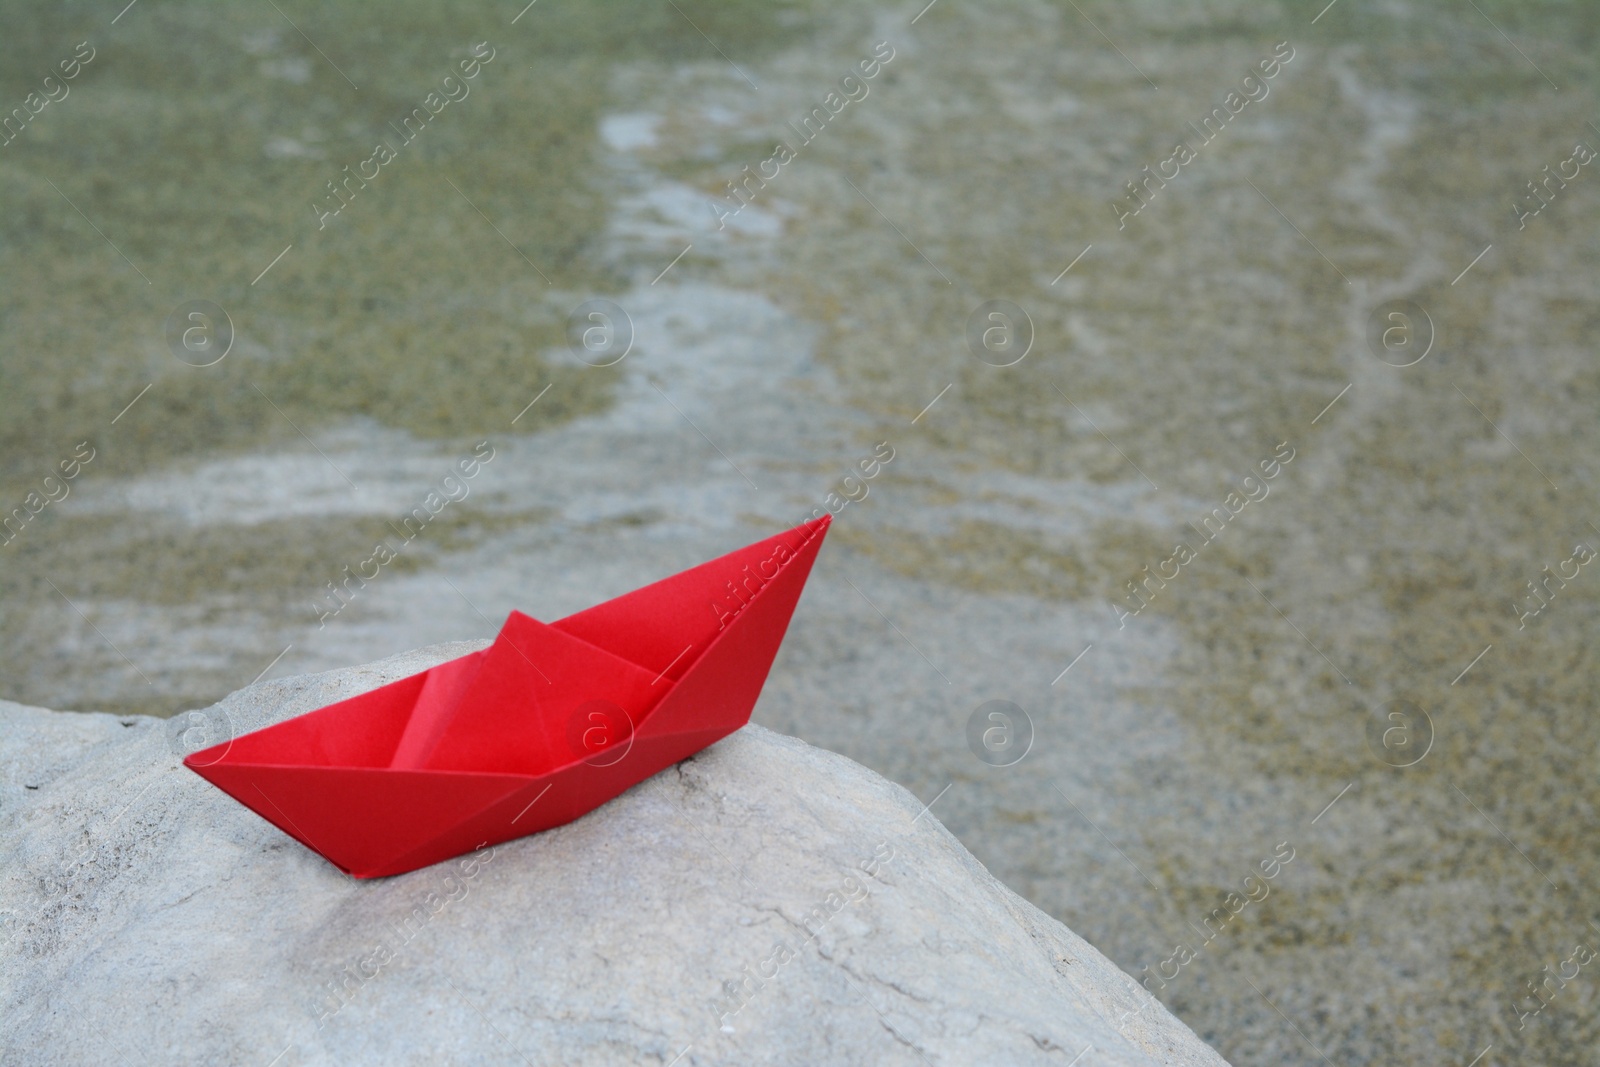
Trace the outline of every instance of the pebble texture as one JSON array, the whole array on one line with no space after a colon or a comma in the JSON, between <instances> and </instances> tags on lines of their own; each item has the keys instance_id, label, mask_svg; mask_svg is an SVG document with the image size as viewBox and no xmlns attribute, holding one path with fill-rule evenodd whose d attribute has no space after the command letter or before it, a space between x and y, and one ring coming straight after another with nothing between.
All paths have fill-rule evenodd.
<instances>
[{"instance_id":1,"label":"pebble texture","mask_svg":"<svg viewBox=\"0 0 1600 1067\"><path fill-rule=\"evenodd\" d=\"M653 778L571 825L430 868L374 882L355 882L180 766L179 755L230 731L242 733L421 670L480 645L437 645L362 667L255 684L203 712L172 720L62 713L0 701L0 1061L36 1064L301 1064L426 1062L616 1064L939 1064L1224 1065L1223 1059L1090 945L1003 886L911 794L851 760L753 725Z\"/></svg>"}]
</instances>

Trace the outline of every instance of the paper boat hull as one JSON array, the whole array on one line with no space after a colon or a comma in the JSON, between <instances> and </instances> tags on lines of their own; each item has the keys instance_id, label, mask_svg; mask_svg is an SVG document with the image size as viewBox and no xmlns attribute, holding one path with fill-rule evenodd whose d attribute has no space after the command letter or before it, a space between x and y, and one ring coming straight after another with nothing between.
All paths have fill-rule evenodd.
<instances>
[{"instance_id":1,"label":"paper boat hull","mask_svg":"<svg viewBox=\"0 0 1600 1067\"><path fill-rule=\"evenodd\" d=\"M828 525L826 517L555 623L526 633L547 634L550 644L501 649L513 622L489 649L210 748L184 760L192 770L349 874L362 878L398 874L571 821L748 723ZM655 681L638 685L650 702L642 711L637 703L608 746L593 752L560 747L561 727L519 720L517 713L561 687L558 655L581 645L586 656L597 639L638 667L657 669ZM453 766L478 749L455 743L457 731L488 729L528 740L526 765L497 750L492 767ZM745 600L729 594L716 601L709 594L750 573ZM498 656L512 668L540 672L485 681ZM579 689L561 694L569 703L588 690ZM781 544L782 565L770 563ZM665 662L674 647L679 663Z\"/></svg>"}]
</instances>

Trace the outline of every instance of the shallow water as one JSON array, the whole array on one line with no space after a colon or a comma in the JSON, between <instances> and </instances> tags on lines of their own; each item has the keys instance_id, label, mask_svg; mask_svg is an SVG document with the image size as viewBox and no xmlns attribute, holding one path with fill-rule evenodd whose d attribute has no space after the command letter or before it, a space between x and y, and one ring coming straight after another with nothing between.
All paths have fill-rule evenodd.
<instances>
[{"instance_id":1,"label":"shallow water","mask_svg":"<svg viewBox=\"0 0 1600 1067\"><path fill-rule=\"evenodd\" d=\"M432 641L489 636L513 606L552 619L803 520L882 441L895 456L839 516L754 717L862 761L912 789L999 877L1096 944L1236 1064L1473 1061L1596 1063L1595 980L1585 971L1528 1018L1526 982L1600 936L1595 905L1594 580L1563 562L1600 540L1593 500L1595 243L1600 187L1585 165L1521 229L1509 205L1583 143L1594 146L1596 16L1588 7L1418 4L954 4L877 9L717 5L488 8L287 14L143 2L126 13L5 11L2 86L14 103L86 38L96 55L0 156L6 186L0 466L9 508L86 440L95 458L0 551L0 693L31 704L163 715L206 704L256 678L345 666ZM495 58L322 229L310 205L484 39ZM469 488L334 615L326 596L482 440L494 451ZM1026 710L1034 743L1020 763L991 767L968 750L968 719L996 698ZM236 334L221 363L175 359L165 320L190 299L222 305ZM1424 308L1434 343L1414 365L1371 342L1374 310L1399 298ZM1020 362L971 345L970 318L991 299L1025 310L1034 340ZM566 319L596 298L623 309L626 357L574 355ZM802 144L797 125L882 41L894 55ZM1203 145L1192 129L1261 61L1293 54ZM1172 156L1176 139L1198 147L1133 215L1126 184ZM1282 843L1293 852L1261 902L1225 903ZM727 186L773 158L780 138L794 155L736 211Z\"/></svg>"}]
</instances>

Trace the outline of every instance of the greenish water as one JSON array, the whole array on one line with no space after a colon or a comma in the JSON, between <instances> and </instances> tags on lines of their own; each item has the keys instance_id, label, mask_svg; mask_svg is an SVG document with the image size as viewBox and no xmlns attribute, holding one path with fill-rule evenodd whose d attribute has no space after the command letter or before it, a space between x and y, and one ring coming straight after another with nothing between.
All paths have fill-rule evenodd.
<instances>
[{"instance_id":1,"label":"greenish water","mask_svg":"<svg viewBox=\"0 0 1600 1067\"><path fill-rule=\"evenodd\" d=\"M83 40L93 57L0 153L0 184L7 207L0 228L0 481L10 510L82 440L99 448L93 475L127 477L161 464L299 444L301 434L356 416L461 448L504 423L547 384L553 387L539 409L543 427L605 406L608 384L545 360L544 351L564 344L570 293L615 290L622 282L592 253L610 195L594 153L596 126L617 64L686 62L713 52L702 32L747 56L761 56L804 29L804 14L771 3L679 3L544 4L516 23L494 5L383 4L294 13L146 0L112 26L99 8L71 3L42 12L18 6L0 16L0 98L21 107ZM68 596L108 595L155 603L187 602L221 589L270 599L370 546L383 523L292 519L199 535L126 519L81 523L62 537L48 509L11 543L0 576L0 634L13 698L51 704L51 670L37 670L42 657L69 671L70 663L41 649L28 606L53 597L48 577ZM165 321L178 304L199 298L225 307L236 335L234 351L217 366L186 367L169 354ZM401 125L482 41L496 55L429 122ZM153 694L141 686L110 705L168 714L176 703L209 701L222 694L172 679ZM371 156L378 140L396 152L370 183L343 184L346 208L324 219L330 184ZM117 417L136 395L138 417Z\"/></svg>"}]
</instances>

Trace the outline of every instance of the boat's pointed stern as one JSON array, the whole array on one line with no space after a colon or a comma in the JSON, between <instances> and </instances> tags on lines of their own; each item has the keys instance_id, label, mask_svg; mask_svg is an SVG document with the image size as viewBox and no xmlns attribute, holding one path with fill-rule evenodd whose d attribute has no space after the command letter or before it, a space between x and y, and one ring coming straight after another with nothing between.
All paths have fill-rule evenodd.
<instances>
[{"instance_id":1,"label":"boat's pointed stern","mask_svg":"<svg viewBox=\"0 0 1600 1067\"><path fill-rule=\"evenodd\" d=\"M701 747L747 723L773 663L830 524L831 515L821 517L764 543L775 566L753 568L759 584L746 585L747 597L712 602L719 620L705 650L684 670L675 687L640 728L640 735L712 734L699 742ZM743 557L736 553L719 562L742 577L753 572Z\"/></svg>"},{"instance_id":2,"label":"boat's pointed stern","mask_svg":"<svg viewBox=\"0 0 1600 1067\"><path fill-rule=\"evenodd\" d=\"M555 627L640 666L669 682L681 679L735 617L768 588L782 571L798 569L807 574L832 517L827 514L551 624Z\"/></svg>"},{"instance_id":3,"label":"boat's pointed stern","mask_svg":"<svg viewBox=\"0 0 1600 1067\"><path fill-rule=\"evenodd\" d=\"M431 682L475 664L480 654L475 653L356 696L225 741L187 756L182 762L194 773L346 872L362 878L526 783L524 778L494 773L456 774L389 768L421 697Z\"/></svg>"},{"instance_id":4,"label":"boat's pointed stern","mask_svg":"<svg viewBox=\"0 0 1600 1067\"><path fill-rule=\"evenodd\" d=\"M192 768L208 781L345 872L359 878L392 872L394 860L470 821L477 814L527 786L528 779L520 776L374 768L339 768L257 765L230 762Z\"/></svg>"}]
</instances>

